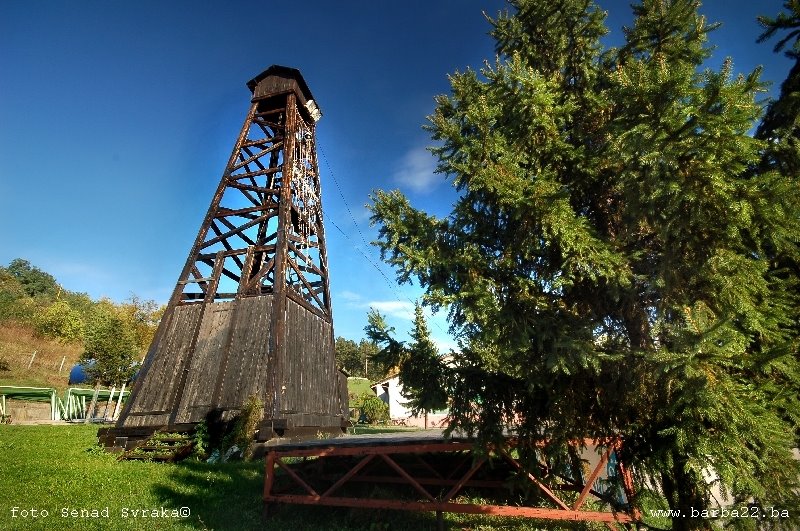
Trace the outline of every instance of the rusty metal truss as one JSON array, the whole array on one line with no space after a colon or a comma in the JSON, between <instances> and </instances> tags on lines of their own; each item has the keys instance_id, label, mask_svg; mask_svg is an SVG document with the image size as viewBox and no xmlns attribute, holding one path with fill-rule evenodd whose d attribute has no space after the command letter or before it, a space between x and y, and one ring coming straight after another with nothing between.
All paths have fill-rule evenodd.
<instances>
[{"instance_id":1,"label":"rusty metal truss","mask_svg":"<svg viewBox=\"0 0 800 531\"><path fill-rule=\"evenodd\" d=\"M526 471L519 456L526 453L519 440L509 438L503 446L490 446L477 451L474 441L445 439L439 434L432 437L408 433L368 437L354 437L277 446L267 450L264 492L264 514L268 517L270 504L280 503L420 511L436 511L441 529L443 512L479 514L552 520L592 521L605 523L610 529L629 528L640 516L628 502L633 498L633 485L630 473L616 458L617 442L603 445L590 440L574 446L595 451L594 462L586 461L580 473L552 470L543 459L537 464L542 476L538 477ZM398 491L381 491L387 497L380 497L372 487L358 491L360 486L373 486L378 484L405 487L407 495L398 498ZM475 503L475 493L491 502ZM471 496L460 497L469 488Z\"/></svg>"},{"instance_id":2,"label":"rusty metal truss","mask_svg":"<svg viewBox=\"0 0 800 531\"><path fill-rule=\"evenodd\" d=\"M330 320L330 301L319 175L315 144L315 125L320 114L302 77L291 68L273 66L248 84L254 95L249 111L210 207L174 291L171 303L220 302L237 298L285 291L287 296L321 317ZM295 90L280 90L287 87L274 86L256 90L273 79L283 82L294 81Z\"/></svg>"}]
</instances>

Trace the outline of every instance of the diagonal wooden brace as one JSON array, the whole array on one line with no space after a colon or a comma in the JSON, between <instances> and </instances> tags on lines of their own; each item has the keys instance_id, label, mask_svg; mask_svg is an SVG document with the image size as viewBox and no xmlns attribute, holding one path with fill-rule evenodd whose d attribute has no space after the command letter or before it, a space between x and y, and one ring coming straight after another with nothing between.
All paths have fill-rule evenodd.
<instances>
[{"instance_id":1,"label":"diagonal wooden brace","mask_svg":"<svg viewBox=\"0 0 800 531\"><path fill-rule=\"evenodd\" d=\"M436 501L432 495L418 482L414 479L401 467L392 459L387 454L383 453L379 455L412 486L430 501L435 502Z\"/></svg>"},{"instance_id":2,"label":"diagonal wooden brace","mask_svg":"<svg viewBox=\"0 0 800 531\"><path fill-rule=\"evenodd\" d=\"M603 454L600 460L587 480L578 498L573 506L573 510L578 510L584 503L591 490L592 486L600 474L603 468L607 463L614 447L609 447Z\"/></svg>"},{"instance_id":3,"label":"diagonal wooden brace","mask_svg":"<svg viewBox=\"0 0 800 531\"><path fill-rule=\"evenodd\" d=\"M330 496L332 494L345 483L351 479L354 476L375 457L375 454L370 454L363 459L354 467L346 474L341 478L333 485L321 495L322 498Z\"/></svg>"},{"instance_id":4,"label":"diagonal wooden brace","mask_svg":"<svg viewBox=\"0 0 800 531\"><path fill-rule=\"evenodd\" d=\"M449 501L452 497L456 495L463 486L486 461L488 457L482 457L473 466L453 487L445 496L441 501L445 502Z\"/></svg>"},{"instance_id":5,"label":"diagonal wooden brace","mask_svg":"<svg viewBox=\"0 0 800 531\"><path fill-rule=\"evenodd\" d=\"M553 492L530 473L526 472L526 475L546 496L563 510L571 510L565 503L556 496ZM503 449L499 449L499 451L504 458L516 469L524 472L524 468Z\"/></svg>"},{"instance_id":6,"label":"diagonal wooden brace","mask_svg":"<svg viewBox=\"0 0 800 531\"><path fill-rule=\"evenodd\" d=\"M294 479L296 483L302 487L310 494L315 497L319 497L319 494L302 479L298 474L294 472L291 467L282 462L281 458L276 458L274 462L284 470Z\"/></svg>"}]
</instances>

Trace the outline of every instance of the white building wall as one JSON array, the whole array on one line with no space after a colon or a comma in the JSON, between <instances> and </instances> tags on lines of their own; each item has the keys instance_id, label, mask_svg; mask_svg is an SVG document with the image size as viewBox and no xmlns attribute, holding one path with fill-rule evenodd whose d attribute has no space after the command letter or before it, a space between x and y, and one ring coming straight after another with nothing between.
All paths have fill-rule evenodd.
<instances>
[{"instance_id":1,"label":"white building wall","mask_svg":"<svg viewBox=\"0 0 800 531\"><path fill-rule=\"evenodd\" d=\"M402 386L399 381L399 378L395 377L388 381L389 389L388 396L389 394L389 415L392 420L399 419L403 419L411 416L411 412L407 405L407 400L402 395Z\"/></svg>"},{"instance_id":2,"label":"white building wall","mask_svg":"<svg viewBox=\"0 0 800 531\"><path fill-rule=\"evenodd\" d=\"M403 395L403 389L398 377L394 377L387 381L381 382L373 387L378 397L388 404L390 420L396 424L402 424L407 426L426 427L426 422L425 415L413 416L407 400ZM427 427L443 427L447 412L436 412L427 414Z\"/></svg>"}]
</instances>

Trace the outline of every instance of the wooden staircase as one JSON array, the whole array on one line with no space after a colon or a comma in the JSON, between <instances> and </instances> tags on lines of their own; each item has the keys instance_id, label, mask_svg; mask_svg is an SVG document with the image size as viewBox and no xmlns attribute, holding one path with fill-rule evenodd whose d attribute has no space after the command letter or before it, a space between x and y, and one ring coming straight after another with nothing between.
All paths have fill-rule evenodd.
<instances>
[{"instance_id":1,"label":"wooden staircase","mask_svg":"<svg viewBox=\"0 0 800 531\"><path fill-rule=\"evenodd\" d=\"M166 462L176 462L186 458L191 454L196 442L187 434L175 433L156 432L141 445L122 453L117 460L136 460Z\"/></svg>"}]
</instances>

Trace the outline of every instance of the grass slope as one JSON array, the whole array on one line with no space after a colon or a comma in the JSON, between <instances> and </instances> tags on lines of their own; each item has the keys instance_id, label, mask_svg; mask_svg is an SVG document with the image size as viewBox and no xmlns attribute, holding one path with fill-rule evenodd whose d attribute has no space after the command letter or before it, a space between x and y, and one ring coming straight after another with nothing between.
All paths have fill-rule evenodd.
<instances>
[{"instance_id":1,"label":"grass slope","mask_svg":"<svg viewBox=\"0 0 800 531\"><path fill-rule=\"evenodd\" d=\"M0 370L0 385L7 385L41 387L54 387L60 392L67 388L69 373L83 351L82 346L77 344L65 344L37 337L30 328L11 323L0 323L0 360L5 360L10 370ZM62 360L64 360L63 366L59 372Z\"/></svg>"},{"instance_id":2,"label":"grass slope","mask_svg":"<svg viewBox=\"0 0 800 531\"><path fill-rule=\"evenodd\" d=\"M347 382L349 404L350 408L360 407L361 403L361 397L365 394L374 394L370 386L370 382L368 379L359 377L348 377Z\"/></svg>"},{"instance_id":3,"label":"grass slope","mask_svg":"<svg viewBox=\"0 0 800 531\"><path fill-rule=\"evenodd\" d=\"M0 529L65 529L88 530L117 529L253 529L258 527L262 473L260 463L238 463L215 466L197 462L177 466L146 462L117 462L113 456L96 447L96 426L68 425L46 426L9 426L0 429ZM142 518L140 510L159 510L163 507L169 511L187 506L189 512L186 518ZM62 517L62 512L81 509L102 511L107 507L109 517ZM13 518L13 507L19 507L18 515L25 509L48 510L47 518Z\"/></svg>"}]
</instances>

